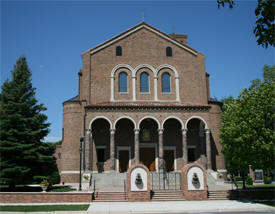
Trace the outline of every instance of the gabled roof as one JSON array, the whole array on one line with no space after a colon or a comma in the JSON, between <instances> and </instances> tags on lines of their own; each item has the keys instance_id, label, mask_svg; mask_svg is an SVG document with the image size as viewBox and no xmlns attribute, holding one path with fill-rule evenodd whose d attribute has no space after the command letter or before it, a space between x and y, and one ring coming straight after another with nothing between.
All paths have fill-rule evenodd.
<instances>
[{"instance_id":1,"label":"gabled roof","mask_svg":"<svg viewBox=\"0 0 275 214\"><path fill-rule=\"evenodd\" d=\"M184 49L192 54L197 56L198 53L199 52L194 49L190 47L187 45L181 43L177 40L169 35L155 28L143 21L135 26L116 36L112 38L85 52L85 53L90 52L90 54L96 53L104 48L109 46L114 43L120 40L137 31L143 28L145 28L156 34L161 37Z\"/></svg>"}]
</instances>

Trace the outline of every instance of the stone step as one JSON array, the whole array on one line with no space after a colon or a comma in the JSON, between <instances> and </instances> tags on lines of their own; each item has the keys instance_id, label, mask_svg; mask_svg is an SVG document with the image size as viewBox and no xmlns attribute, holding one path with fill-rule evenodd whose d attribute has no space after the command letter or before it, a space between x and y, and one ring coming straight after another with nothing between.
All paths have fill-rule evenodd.
<instances>
[{"instance_id":1,"label":"stone step","mask_svg":"<svg viewBox=\"0 0 275 214\"><path fill-rule=\"evenodd\" d=\"M209 191L208 194L208 200L228 200L229 198L229 192L227 191Z\"/></svg>"},{"instance_id":2,"label":"stone step","mask_svg":"<svg viewBox=\"0 0 275 214\"><path fill-rule=\"evenodd\" d=\"M184 199L182 191L175 191L169 190L167 191L155 191L152 193L151 194L152 199L150 200L155 201L183 201Z\"/></svg>"},{"instance_id":3,"label":"stone step","mask_svg":"<svg viewBox=\"0 0 275 214\"><path fill-rule=\"evenodd\" d=\"M94 201L99 202L116 202L127 201L127 194L124 192L96 192L94 195Z\"/></svg>"}]
</instances>

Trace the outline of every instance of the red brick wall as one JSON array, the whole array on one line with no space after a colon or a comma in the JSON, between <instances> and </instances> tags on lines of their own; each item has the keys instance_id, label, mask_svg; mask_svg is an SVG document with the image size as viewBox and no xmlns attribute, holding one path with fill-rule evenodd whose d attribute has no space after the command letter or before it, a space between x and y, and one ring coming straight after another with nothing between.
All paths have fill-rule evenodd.
<instances>
[{"instance_id":1,"label":"red brick wall","mask_svg":"<svg viewBox=\"0 0 275 214\"><path fill-rule=\"evenodd\" d=\"M89 203L92 202L92 193L0 193L0 203L51 203L80 202L85 202Z\"/></svg>"},{"instance_id":2,"label":"red brick wall","mask_svg":"<svg viewBox=\"0 0 275 214\"><path fill-rule=\"evenodd\" d=\"M150 201L150 173L148 169L145 165L141 164L133 164L127 171L127 179L126 177L127 183L127 189L128 201L134 201L132 202L139 201ZM131 182L131 176L130 176L133 169L137 167L140 167L146 170L147 174L147 191L131 191L131 185L130 180Z\"/></svg>"},{"instance_id":3,"label":"red brick wall","mask_svg":"<svg viewBox=\"0 0 275 214\"><path fill-rule=\"evenodd\" d=\"M204 168L200 164L192 163L194 164L189 164L185 165L182 169L182 183L181 183L184 196L184 199L189 201L196 200L207 200L207 189L206 172ZM195 166L200 168L203 170L204 178L204 190L188 190L187 175L189 169Z\"/></svg>"}]
</instances>

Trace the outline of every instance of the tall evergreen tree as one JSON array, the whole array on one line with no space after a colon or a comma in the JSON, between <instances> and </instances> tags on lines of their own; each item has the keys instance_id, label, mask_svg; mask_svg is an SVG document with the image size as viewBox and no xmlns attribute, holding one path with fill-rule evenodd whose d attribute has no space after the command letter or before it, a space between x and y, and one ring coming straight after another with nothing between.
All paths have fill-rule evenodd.
<instances>
[{"instance_id":1,"label":"tall evergreen tree","mask_svg":"<svg viewBox=\"0 0 275 214\"><path fill-rule=\"evenodd\" d=\"M22 55L17 61L11 73L12 77L11 81L7 80L2 84L2 91L0 95L0 175L0 182L8 184L11 188L16 184L24 184L33 182L34 176L41 174L41 171L36 171L40 168L36 167L43 156L40 151L44 144L40 141L49 133L49 123L46 122L47 116L41 112L46 110L43 104L39 104L35 96L35 88L33 88L31 81L31 76L32 74L27 64L26 58Z\"/></svg>"}]
</instances>

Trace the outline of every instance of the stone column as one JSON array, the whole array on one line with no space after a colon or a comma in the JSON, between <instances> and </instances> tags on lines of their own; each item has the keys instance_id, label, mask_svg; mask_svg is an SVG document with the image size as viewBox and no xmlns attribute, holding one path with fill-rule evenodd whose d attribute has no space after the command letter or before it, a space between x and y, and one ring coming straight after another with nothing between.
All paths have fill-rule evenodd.
<instances>
[{"instance_id":1,"label":"stone column","mask_svg":"<svg viewBox=\"0 0 275 214\"><path fill-rule=\"evenodd\" d=\"M158 78L156 77L154 77L154 100L157 101L158 99Z\"/></svg>"},{"instance_id":2,"label":"stone column","mask_svg":"<svg viewBox=\"0 0 275 214\"><path fill-rule=\"evenodd\" d=\"M88 170L92 171L93 169L93 138L92 131L90 131L89 140L90 138L89 145L89 166Z\"/></svg>"},{"instance_id":3,"label":"stone column","mask_svg":"<svg viewBox=\"0 0 275 214\"><path fill-rule=\"evenodd\" d=\"M141 130L137 129L134 129L135 137L135 163L138 164L140 159L139 150L139 131Z\"/></svg>"},{"instance_id":4,"label":"stone column","mask_svg":"<svg viewBox=\"0 0 275 214\"><path fill-rule=\"evenodd\" d=\"M207 129L205 130L206 134L206 145L207 161L207 167L208 169L212 169L212 165L211 154L211 149L210 134L210 129Z\"/></svg>"},{"instance_id":5,"label":"stone column","mask_svg":"<svg viewBox=\"0 0 275 214\"><path fill-rule=\"evenodd\" d=\"M110 129L110 171L114 171L115 169L115 129Z\"/></svg>"},{"instance_id":6,"label":"stone column","mask_svg":"<svg viewBox=\"0 0 275 214\"><path fill-rule=\"evenodd\" d=\"M183 160L183 165L189 164L188 163L188 155L187 140L187 129L182 129L182 150L183 158L182 156Z\"/></svg>"},{"instance_id":7,"label":"stone column","mask_svg":"<svg viewBox=\"0 0 275 214\"><path fill-rule=\"evenodd\" d=\"M110 101L114 101L114 85L115 77L113 76L111 76L111 91L110 95L111 93Z\"/></svg>"},{"instance_id":8,"label":"stone column","mask_svg":"<svg viewBox=\"0 0 275 214\"><path fill-rule=\"evenodd\" d=\"M205 139L204 128L200 127L199 133L200 145L200 161L202 166L206 168L207 166L206 154L205 151L206 153L205 148Z\"/></svg>"},{"instance_id":9,"label":"stone column","mask_svg":"<svg viewBox=\"0 0 275 214\"><path fill-rule=\"evenodd\" d=\"M133 101L136 101L136 76L133 76L132 79L132 87Z\"/></svg>"},{"instance_id":10,"label":"stone column","mask_svg":"<svg viewBox=\"0 0 275 214\"><path fill-rule=\"evenodd\" d=\"M159 139L159 171L163 171L164 167L163 151L163 129L158 129Z\"/></svg>"},{"instance_id":11,"label":"stone column","mask_svg":"<svg viewBox=\"0 0 275 214\"><path fill-rule=\"evenodd\" d=\"M85 147L84 156L85 163L84 166L84 171L90 170L90 136L91 130L89 129L87 129L85 139L85 145L84 149Z\"/></svg>"}]
</instances>

